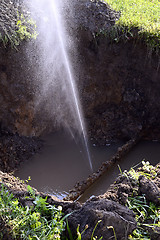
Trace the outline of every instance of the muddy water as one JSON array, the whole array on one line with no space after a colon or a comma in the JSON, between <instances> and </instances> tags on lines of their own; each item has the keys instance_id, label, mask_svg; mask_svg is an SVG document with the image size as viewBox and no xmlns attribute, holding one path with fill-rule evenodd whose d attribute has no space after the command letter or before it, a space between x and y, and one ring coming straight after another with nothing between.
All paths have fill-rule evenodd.
<instances>
[{"instance_id":1,"label":"muddy water","mask_svg":"<svg viewBox=\"0 0 160 240\"><path fill-rule=\"evenodd\" d=\"M137 167L142 166L142 160L147 161L148 161L153 165L155 165L160 162L160 142L156 141L141 141L118 163L114 166L107 172L94 184L84 193L79 200L80 202L84 202L85 201L92 196L98 196L96 195L104 194L112 183L113 183L120 172L121 171L128 170L132 167L137 168Z\"/></svg>"},{"instance_id":2,"label":"muddy water","mask_svg":"<svg viewBox=\"0 0 160 240\"><path fill-rule=\"evenodd\" d=\"M23 163L15 173L15 175L24 180L28 179L29 175L31 178L30 185L36 188L40 191L54 195L61 199L67 195L69 190L73 188L76 182L84 180L92 173L90 167L84 148L79 142L77 142L66 133L60 132L61 133L52 134L44 138L44 146L41 152L37 154L31 159L28 161ZM118 147L122 145L122 143L118 143L103 147L96 147L94 143L90 144L90 149L93 167L93 171L95 171L100 167L101 163L108 159L116 152Z\"/></svg>"},{"instance_id":3,"label":"muddy water","mask_svg":"<svg viewBox=\"0 0 160 240\"><path fill-rule=\"evenodd\" d=\"M54 195L61 199L67 195L69 190L72 189L77 181L81 181L87 178L91 173L90 167L85 155L83 152L83 148L79 142L77 143L65 133L59 132L61 133L52 134L44 138L44 146L41 152L37 154L31 159L28 161L23 163L20 167L15 173L15 175L24 180L28 179L29 175L31 178L30 185L36 188L40 191ZM160 158L160 142L151 142L143 141L138 144L119 164L122 170L127 169L134 166L139 163L144 159L149 160L153 164L158 163ZM94 143L90 144L90 150L92 159L93 169L95 171L99 168L102 162L106 161L116 152L118 147L122 145L122 142L118 142L113 144L101 147L97 147ZM86 192L79 201L83 201L93 195L97 195L102 194L106 191L109 186L115 179L119 172L118 166L116 165L108 172L102 177L90 188Z\"/></svg>"}]
</instances>

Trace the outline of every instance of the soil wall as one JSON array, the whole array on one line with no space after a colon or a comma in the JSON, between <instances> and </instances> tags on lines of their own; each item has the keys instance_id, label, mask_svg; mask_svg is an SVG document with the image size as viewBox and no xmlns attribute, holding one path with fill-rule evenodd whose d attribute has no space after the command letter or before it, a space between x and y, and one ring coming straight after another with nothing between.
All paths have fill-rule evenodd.
<instances>
[{"instance_id":1,"label":"soil wall","mask_svg":"<svg viewBox=\"0 0 160 240\"><path fill-rule=\"evenodd\" d=\"M75 40L77 48L76 59L73 57L75 69L79 78L79 83L78 87L90 136L95 138L100 144L105 144L109 141L119 139L130 139L143 129L147 130L148 135L151 140L159 137L160 123L159 124L160 112L159 108L160 100L160 70L159 66L160 62L159 56L150 53L143 43L134 39L129 39L125 42L116 42L112 41L104 34L99 34L101 29L110 29L118 18L119 14L112 10L104 3L97 1L88 1L83 1L75 2L75 12L70 13L70 30L75 36ZM37 79L41 77L36 70L39 68L39 61L36 55L36 42L24 42L17 50L0 46L0 122L3 127L7 127L13 132L17 132L22 135L28 136L39 135L54 129L54 121L49 115L45 113L45 103L42 109L36 112L35 101L39 86Z\"/></svg>"},{"instance_id":2,"label":"soil wall","mask_svg":"<svg viewBox=\"0 0 160 240\"><path fill-rule=\"evenodd\" d=\"M132 138L140 131L144 129L146 130L151 139L158 138L158 133L160 129L159 121L160 113L159 109L160 99L159 91L160 89L160 79L159 56L151 55L145 46L141 43L136 42L136 40L131 40L124 44L123 42L116 43L112 43L105 38L105 36L101 36L100 38L97 38L94 47L90 48L92 41L88 41L88 47L85 39L83 40L80 49L84 72L83 83L84 84L82 98L85 111L85 115L88 120L89 129L92 137L93 136L102 143L118 138L126 140ZM92 43L96 40L93 38ZM84 47L83 41L86 43Z\"/></svg>"}]
</instances>

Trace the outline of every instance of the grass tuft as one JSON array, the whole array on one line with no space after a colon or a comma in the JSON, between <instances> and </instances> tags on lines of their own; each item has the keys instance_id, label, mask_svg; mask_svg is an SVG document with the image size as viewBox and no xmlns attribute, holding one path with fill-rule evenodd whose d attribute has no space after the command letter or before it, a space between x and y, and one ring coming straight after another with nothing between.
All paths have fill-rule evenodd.
<instances>
[{"instance_id":1,"label":"grass tuft","mask_svg":"<svg viewBox=\"0 0 160 240\"><path fill-rule=\"evenodd\" d=\"M138 34L139 37L144 39L147 45L151 48L159 52L160 48L160 1L158 0L105 0L114 10L118 11L122 14L121 15L120 19L116 22L117 27L119 27L122 29L127 29L127 32L131 34L127 35L128 40L132 39L133 38ZM137 31L134 30L137 29Z\"/></svg>"}]
</instances>

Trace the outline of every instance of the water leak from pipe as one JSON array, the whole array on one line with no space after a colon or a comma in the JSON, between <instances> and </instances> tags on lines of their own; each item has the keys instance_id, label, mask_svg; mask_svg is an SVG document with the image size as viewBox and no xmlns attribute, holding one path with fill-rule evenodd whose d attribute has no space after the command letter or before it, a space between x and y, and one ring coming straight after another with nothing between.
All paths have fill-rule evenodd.
<instances>
[{"instance_id":1,"label":"water leak from pipe","mask_svg":"<svg viewBox=\"0 0 160 240\"><path fill-rule=\"evenodd\" d=\"M58 8L54 0L51 0L53 12L55 17L55 20L57 28L57 32L61 47L62 53L62 55L64 59L64 63L66 70L67 76L66 80L68 80L71 87L71 91L73 99L75 106L76 113L77 113L80 126L82 133L83 138L86 149L86 151L89 162L90 167L93 172L93 168L90 154L88 144L85 127L83 119L81 110L80 109L80 104L78 100L79 99L78 94L76 88L74 79L73 74L71 70L70 63L69 59L67 55L67 51L65 49L65 44L61 33L63 30L61 24L60 18L60 14L58 12Z\"/></svg>"},{"instance_id":2,"label":"water leak from pipe","mask_svg":"<svg viewBox=\"0 0 160 240\"><path fill-rule=\"evenodd\" d=\"M59 125L66 127L67 125L69 132L73 133L72 128L78 132L81 137L85 147L86 151L86 156L88 160L91 171L93 170L92 162L89 149L88 144L87 134L82 111L76 84L76 80L71 61L68 52L74 47L73 42L67 32L63 15L62 9L64 9L67 2L65 1L62 2L58 0L37 0L32 2L32 10L36 11L41 13L38 23L39 41L39 55L41 59L41 73L42 82L40 93L41 98L38 98L37 105L41 104L46 97L47 106L49 99L54 102L52 108L48 110L51 112L53 108L54 115L53 117Z\"/></svg>"}]
</instances>

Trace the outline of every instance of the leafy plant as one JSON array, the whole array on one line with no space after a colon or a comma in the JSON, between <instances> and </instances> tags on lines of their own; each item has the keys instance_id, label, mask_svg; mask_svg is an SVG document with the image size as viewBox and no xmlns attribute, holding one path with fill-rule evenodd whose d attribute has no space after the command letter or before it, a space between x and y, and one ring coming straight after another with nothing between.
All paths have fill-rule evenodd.
<instances>
[{"instance_id":1,"label":"leafy plant","mask_svg":"<svg viewBox=\"0 0 160 240\"><path fill-rule=\"evenodd\" d=\"M16 1L2 1L1 5L0 6L0 19L1 17L0 26L0 39L3 43L4 47L10 46L17 49L17 46L24 40L34 39L37 37L36 24L34 20L31 17L24 4L22 8L22 6L17 5Z\"/></svg>"},{"instance_id":2,"label":"leafy plant","mask_svg":"<svg viewBox=\"0 0 160 240\"><path fill-rule=\"evenodd\" d=\"M65 225L62 217L62 213L60 207L59 209L47 203L46 200L40 197L36 197L34 202L34 206L28 207L29 206L24 207L21 205L18 199L14 198L13 194L10 194L8 190L1 184L0 199L0 217L6 225L10 231L10 235L15 239L19 239L19 238L28 240L33 239L51 239L60 240L61 233L64 229Z\"/></svg>"},{"instance_id":3,"label":"leafy plant","mask_svg":"<svg viewBox=\"0 0 160 240\"><path fill-rule=\"evenodd\" d=\"M32 198L35 198L35 192L31 186L29 185L27 185L27 189L29 193Z\"/></svg>"},{"instance_id":4,"label":"leafy plant","mask_svg":"<svg viewBox=\"0 0 160 240\"><path fill-rule=\"evenodd\" d=\"M150 161L145 162L143 159L142 163L142 167L138 169L140 170L136 171L134 168L134 167L129 170L128 173L130 175L137 181L138 181L139 176L142 175L149 179L154 179L157 175L157 168L153 166L148 162Z\"/></svg>"},{"instance_id":5,"label":"leafy plant","mask_svg":"<svg viewBox=\"0 0 160 240\"><path fill-rule=\"evenodd\" d=\"M19 45L19 41L26 40L32 38L32 39L36 39L37 35L38 35L36 31L36 25L35 21L31 18L25 18L23 14L19 15L18 13L17 29L16 31L17 37L20 40L16 43Z\"/></svg>"}]
</instances>

